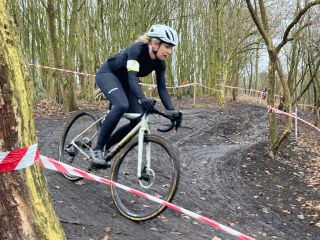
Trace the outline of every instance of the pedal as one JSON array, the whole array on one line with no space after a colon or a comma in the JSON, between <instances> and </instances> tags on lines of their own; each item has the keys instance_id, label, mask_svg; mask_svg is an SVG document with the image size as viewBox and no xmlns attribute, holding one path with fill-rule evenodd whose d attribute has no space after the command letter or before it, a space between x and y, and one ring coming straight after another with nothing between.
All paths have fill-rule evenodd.
<instances>
[{"instance_id":1,"label":"pedal","mask_svg":"<svg viewBox=\"0 0 320 240\"><path fill-rule=\"evenodd\" d=\"M93 170L97 170L111 168L111 165L108 161L106 165L101 165L95 164L91 162L89 169L95 171Z\"/></svg>"},{"instance_id":2,"label":"pedal","mask_svg":"<svg viewBox=\"0 0 320 240\"><path fill-rule=\"evenodd\" d=\"M69 156L74 157L75 155L74 147L70 144L64 149L65 151Z\"/></svg>"}]
</instances>

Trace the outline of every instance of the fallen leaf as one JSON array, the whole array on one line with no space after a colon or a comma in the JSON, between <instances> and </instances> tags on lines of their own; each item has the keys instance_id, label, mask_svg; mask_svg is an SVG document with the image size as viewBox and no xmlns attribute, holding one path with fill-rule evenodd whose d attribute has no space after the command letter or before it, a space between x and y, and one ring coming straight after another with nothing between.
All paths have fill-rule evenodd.
<instances>
[{"instance_id":1,"label":"fallen leaf","mask_svg":"<svg viewBox=\"0 0 320 240\"><path fill-rule=\"evenodd\" d=\"M267 236L267 234L263 232L260 231L259 234L265 237Z\"/></svg>"},{"instance_id":2,"label":"fallen leaf","mask_svg":"<svg viewBox=\"0 0 320 240\"><path fill-rule=\"evenodd\" d=\"M262 212L266 213L270 213L267 208L264 208L263 207Z\"/></svg>"},{"instance_id":3,"label":"fallen leaf","mask_svg":"<svg viewBox=\"0 0 320 240\"><path fill-rule=\"evenodd\" d=\"M181 216L186 219L190 219L190 216L185 215Z\"/></svg>"},{"instance_id":4,"label":"fallen leaf","mask_svg":"<svg viewBox=\"0 0 320 240\"><path fill-rule=\"evenodd\" d=\"M305 218L303 214L299 215L298 216L299 219L304 220Z\"/></svg>"},{"instance_id":5,"label":"fallen leaf","mask_svg":"<svg viewBox=\"0 0 320 240\"><path fill-rule=\"evenodd\" d=\"M223 240L217 237L215 237L211 240Z\"/></svg>"},{"instance_id":6,"label":"fallen leaf","mask_svg":"<svg viewBox=\"0 0 320 240\"><path fill-rule=\"evenodd\" d=\"M84 185L85 184L83 180L80 180L74 183L77 185Z\"/></svg>"},{"instance_id":7,"label":"fallen leaf","mask_svg":"<svg viewBox=\"0 0 320 240\"><path fill-rule=\"evenodd\" d=\"M156 193L155 192L155 197L160 198L158 199L164 198L162 196Z\"/></svg>"},{"instance_id":8,"label":"fallen leaf","mask_svg":"<svg viewBox=\"0 0 320 240\"><path fill-rule=\"evenodd\" d=\"M292 214L294 212L287 210L283 210L283 213Z\"/></svg>"},{"instance_id":9,"label":"fallen leaf","mask_svg":"<svg viewBox=\"0 0 320 240\"><path fill-rule=\"evenodd\" d=\"M109 238L107 234L106 236L101 239L102 240L108 240Z\"/></svg>"},{"instance_id":10,"label":"fallen leaf","mask_svg":"<svg viewBox=\"0 0 320 240\"><path fill-rule=\"evenodd\" d=\"M269 176L270 175L272 174L267 170L265 170L265 174L266 172Z\"/></svg>"},{"instance_id":11,"label":"fallen leaf","mask_svg":"<svg viewBox=\"0 0 320 240\"><path fill-rule=\"evenodd\" d=\"M319 222L315 224L315 226L320 228L320 222Z\"/></svg>"},{"instance_id":12,"label":"fallen leaf","mask_svg":"<svg viewBox=\"0 0 320 240\"><path fill-rule=\"evenodd\" d=\"M163 216L158 216L157 218L163 221L169 221Z\"/></svg>"},{"instance_id":13,"label":"fallen leaf","mask_svg":"<svg viewBox=\"0 0 320 240\"><path fill-rule=\"evenodd\" d=\"M104 229L104 232L108 233L112 230L110 229L112 228L108 227Z\"/></svg>"}]
</instances>

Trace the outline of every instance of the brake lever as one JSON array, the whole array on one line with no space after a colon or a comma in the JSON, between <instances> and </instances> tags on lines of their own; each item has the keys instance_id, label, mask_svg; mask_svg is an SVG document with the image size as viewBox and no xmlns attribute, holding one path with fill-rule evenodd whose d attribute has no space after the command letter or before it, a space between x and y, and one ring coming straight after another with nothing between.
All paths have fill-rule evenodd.
<instances>
[{"instance_id":1,"label":"brake lever","mask_svg":"<svg viewBox=\"0 0 320 240\"><path fill-rule=\"evenodd\" d=\"M157 131L163 132L167 132L171 131L174 127L175 126L174 122L171 121L171 125L167 128L163 129L159 128L157 128Z\"/></svg>"},{"instance_id":2,"label":"brake lever","mask_svg":"<svg viewBox=\"0 0 320 240\"><path fill-rule=\"evenodd\" d=\"M175 126L174 121L173 121L164 113L156 109L154 109L154 113L164 117L168 119L170 119L171 123L171 125L167 128L161 129L163 128L157 128L157 131L164 132L168 132L172 130Z\"/></svg>"},{"instance_id":3,"label":"brake lever","mask_svg":"<svg viewBox=\"0 0 320 240\"><path fill-rule=\"evenodd\" d=\"M181 120L177 121L176 120L175 129L176 133L178 131L176 130L180 127L181 123Z\"/></svg>"},{"instance_id":4,"label":"brake lever","mask_svg":"<svg viewBox=\"0 0 320 240\"><path fill-rule=\"evenodd\" d=\"M154 113L162 116L170 120L171 121L171 125L167 128L163 129L158 128L157 130L161 132L167 132L173 129L174 127L176 132L178 128L179 128L181 124L181 120L172 120L173 115L172 117L168 116L168 113L159 111L160 110L154 109ZM181 118L182 113L181 112L177 112ZM177 117L176 115L174 118Z\"/></svg>"}]
</instances>

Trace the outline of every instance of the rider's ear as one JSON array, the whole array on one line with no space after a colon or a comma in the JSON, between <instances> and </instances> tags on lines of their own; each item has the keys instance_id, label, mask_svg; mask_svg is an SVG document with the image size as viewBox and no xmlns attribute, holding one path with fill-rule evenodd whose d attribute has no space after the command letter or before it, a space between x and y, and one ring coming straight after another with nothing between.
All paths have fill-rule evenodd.
<instances>
[{"instance_id":1,"label":"rider's ear","mask_svg":"<svg viewBox=\"0 0 320 240\"><path fill-rule=\"evenodd\" d=\"M153 50L157 51L159 49L160 45L161 44L157 42L153 42L151 43Z\"/></svg>"}]
</instances>

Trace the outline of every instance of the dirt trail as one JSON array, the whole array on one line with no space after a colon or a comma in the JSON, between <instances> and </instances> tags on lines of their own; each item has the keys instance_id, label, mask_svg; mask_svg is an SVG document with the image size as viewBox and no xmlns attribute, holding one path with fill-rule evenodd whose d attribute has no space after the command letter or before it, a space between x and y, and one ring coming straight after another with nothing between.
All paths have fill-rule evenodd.
<instances>
[{"instance_id":1,"label":"dirt trail","mask_svg":"<svg viewBox=\"0 0 320 240\"><path fill-rule=\"evenodd\" d=\"M312 213L305 212L300 208L305 200L311 198L319 200L319 193L314 190L296 174L297 170L285 164L272 160L266 155L267 139L267 111L264 107L234 103L227 109L205 108L191 108L183 110L184 118L182 126L177 133L172 132L158 135L162 135L174 148L180 157L181 165L181 176L179 188L173 203L179 206L200 214L213 220L257 239L319 239L320 229L309 224ZM196 220L183 215L170 209L165 210L160 217L146 222L136 223L126 219L119 214L112 201L109 186L87 180L82 180L79 185L69 181L60 174L44 169L53 199L55 209L61 221L68 240L76 239L78 240L101 239L106 236L110 239L142 240L147 239L212 239L216 237L224 240L237 238ZM49 119L45 118L36 118L36 125L39 147L41 154L57 159L60 136L67 121L67 117L54 117ZM293 157L293 153L288 146L287 158ZM157 124L151 126L155 130Z\"/></svg>"}]
</instances>

